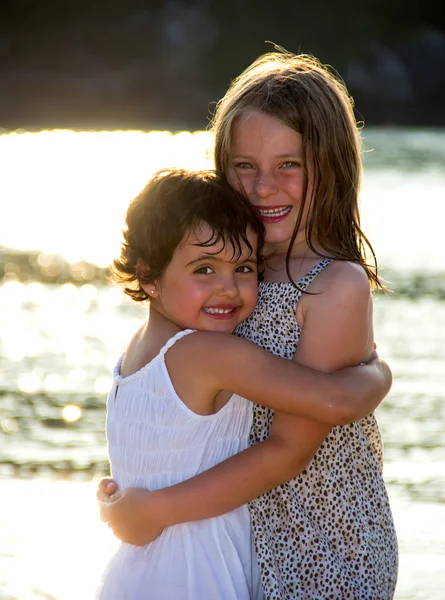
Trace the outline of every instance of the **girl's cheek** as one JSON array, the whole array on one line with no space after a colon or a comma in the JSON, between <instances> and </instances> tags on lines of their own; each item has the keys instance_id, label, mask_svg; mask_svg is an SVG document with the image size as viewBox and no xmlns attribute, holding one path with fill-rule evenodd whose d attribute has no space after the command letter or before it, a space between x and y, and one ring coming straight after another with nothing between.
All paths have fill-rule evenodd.
<instances>
[{"instance_id":1,"label":"girl's cheek","mask_svg":"<svg viewBox=\"0 0 445 600\"><path fill-rule=\"evenodd\" d=\"M233 168L229 168L227 175L228 183L229 181L230 185L236 189L238 189L239 185L239 178L234 169Z\"/></svg>"},{"instance_id":2,"label":"girl's cheek","mask_svg":"<svg viewBox=\"0 0 445 600\"><path fill-rule=\"evenodd\" d=\"M232 170L229 172L228 179L229 183L238 191L243 191L247 193L252 184L252 177L247 172L243 171L238 171Z\"/></svg>"},{"instance_id":3,"label":"girl's cheek","mask_svg":"<svg viewBox=\"0 0 445 600\"><path fill-rule=\"evenodd\" d=\"M254 197L253 190L253 180L251 177L245 176L241 178L240 177L240 182L238 182L238 186L235 188L239 191L245 194L249 200L250 201L252 202Z\"/></svg>"},{"instance_id":4,"label":"girl's cheek","mask_svg":"<svg viewBox=\"0 0 445 600\"><path fill-rule=\"evenodd\" d=\"M253 310L253 309L257 303L258 297L258 285L255 281L255 284L250 285L246 291L246 296L248 299L249 304L251 305L251 309Z\"/></svg>"}]
</instances>

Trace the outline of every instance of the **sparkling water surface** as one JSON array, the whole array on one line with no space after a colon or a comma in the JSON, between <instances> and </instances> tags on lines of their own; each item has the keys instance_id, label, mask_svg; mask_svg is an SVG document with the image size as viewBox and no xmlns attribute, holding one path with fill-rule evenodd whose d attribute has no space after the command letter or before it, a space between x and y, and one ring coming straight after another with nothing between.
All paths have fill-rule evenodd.
<instances>
[{"instance_id":1,"label":"sparkling water surface","mask_svg":"<svg viewBox=\"0 0 445 600\"><path fill-rule=\"evenodd\" d=\"M131 304L120 291L100 282L49 284L22 280L12 264L0 288L0 598L10 600L88 598L116 542L98 518L94 495L95 480L108 469L104 432L104 406L113 366L133 331L146 316L143 308ZM445 599L445 260L443 233L445 210L445 131L365 130L365 172L362 199L364 222L393 293L375 298L375 326L378 349L394 370L394 386L377 413L385 446L385 477L392 503L400 545L400 572L396 600ZM167 166L210 168L211 140L209 133L131 132L83 133L59 131L0 135L2 219L0 223L0 245L22 251L39 251L42 263L55 254L71 262L83 259L104 267L118 250L125 207L155 169Z\"/></svg>"}]
</instances>

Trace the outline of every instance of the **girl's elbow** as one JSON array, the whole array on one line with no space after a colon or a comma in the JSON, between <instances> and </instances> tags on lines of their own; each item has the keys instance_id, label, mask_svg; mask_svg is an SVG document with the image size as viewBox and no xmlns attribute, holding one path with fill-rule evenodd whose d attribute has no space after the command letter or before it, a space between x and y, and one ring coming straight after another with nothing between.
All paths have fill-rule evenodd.
<instances>
[{"instance_id":1,"label":"girl's elbow","mask_svg":"<svg viewBox=\"0 0 445 600\"><path fill-rule=\"evenodd\" d=\"M345 408L340 421L339 421L338 425L347 425L360 420L364 416L362 411L357 410L357 407L348 404Z\"/></svg>"},{"instance_id":2,"label":"girl's elbow","mask_svg":"<svg viewBox=\"0 0 445 600\"><path fill-rule=\"evenodd\" d=\"M392 387L393 381L393 376L391 371L388 366L387 373L385 374L384 389L384 394L382 400L389 393Z\"/></svg>"},{"instance_id":3,"label":"girl's elbow","mask_svg":"<svg viewBox=\"0 0 445 600\"><path fill-rule=\"evenodd\" d=\"M356 412L353 407L345 403L341 410L338 411L338 414L335 415L335 421L332 423L335 425L346 425L351 423L357 420L357 416Z\"/></svg>"},{"instance_id":4,"label":"girl's elbow","mask_svg":"<svg viewBox=\"0 0 445 600\"><path fill-rule=\"evenodd\" d=\"M332 402L330 403L329 410L325 414L325 423L332 425L345 425L357 420L357 407L354 401L347 392L343 392Z\"/></svg>"},{"instance_id":5,"label":"girl's elbow","mask_svg":"<svg viewBox=\"0 0 445 600\"><path fill-rule=\"evenodd\" d=\"M377 398L374 390L364 395L362 391L361 397L356 395L344 404L344 408L341 425L345 425L362 420L373 412L377 408L381 401L381 398Z\"/></svg>"},{"instance_id":6,"label":"girl's elbow","mask_svg":"<svg viewBox=\"0 0 445 600\"><path fill-rule=\"evenodd\" d=\"M367 414L367 407L369 403L368 401L364 402L358 402L357 397L345 394L336 407L336 412L337 410L335 425L346 425L362 419Z\"/></svg>"}]
</instances>

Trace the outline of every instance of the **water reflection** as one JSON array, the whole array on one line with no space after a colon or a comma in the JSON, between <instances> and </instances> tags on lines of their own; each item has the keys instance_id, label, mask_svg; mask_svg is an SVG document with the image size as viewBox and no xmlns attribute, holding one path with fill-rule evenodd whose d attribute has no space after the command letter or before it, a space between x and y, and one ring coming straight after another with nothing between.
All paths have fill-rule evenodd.
<instances>
[{"instance_id":1,"label":"water reflection","mask_svg":"<svg viewBox=\"0 0 445 600\"><path fill-rule=\"evenodd\" d=\"M97 472L107 468L104 433L105 397L111 383L111 371L128 338L146 315L145 308L132 304L119 289L100 285L49 285L9 282L0 287L0 341L3 357L0 373L0 407L4 422L2 437L7 437L7 447L0 452L0 463L14 465L14 471L28 468L30 464L48 466L61 457L73 461L73 456L82 455L81 468L85 461L92 464L98 457ZM408 469L414 479L425 472L424 465L437 462L438 469L443 467L443 456L435 451L445 446L443 391L445 386L445 303L426 296L414 301L394 295L389 297L380 296L375 303L375 328L379 351L391 364L394 374L394 387L378 413L386 448L386 464L406 462L407 469L398 469L399 475ZM438 500L443 498L436 483L426 484L422 475L416 485L424 496L426 491ZM393 483L404 485L405 477L392 477ZM445 489L445 473L441 475L436 473ZM413 449L423 450L413 455Z\"/></svg>"},{"instance_id":2,"label":"water reflection","mask_svg":"<svg viewBox=\"0 0 445 600\"><path fill-rule=\"evenodd\" d=\"M432 129L428 130L387 128L365 128L363 133L364 143L364 151L363 156L365 169L382 168L383 165L387 170L394 169L399 171L410 172L422 170L427 171L443 170L445 163L445 156L444 133L443 129Z\"/></svg>"},{"instance_id":3,"label":"water reflection","mask_svg":"<svg viewBox=\"0 0 445 600\"><path fill-rule=\"evenodd\" d=\"M137 194L154 171L169 166L181 166L192 169L211 167L209 148L212 138L205 132L181 132L174 134L167 132L76 132L59 130L36 133L13 133L0 135L0 162L2 166L2 177L0 181L0 197L5 198L3 219L0 225L0 239L3 245L17 248L42 250L49 254L62 254L71 264L83 259L105 267L116 251L123 222L124 210L129 200Z\"/></svg>"},{"instance_id":4,"label":"water reflection","mask_svg":"<svg viewBox=\"0 0 445 600\"><path fill-rule=\"evenodd\" d=\"M0 252L0 275L5 274L0 290L0 472L3 500L0 523L4 543L0 549L0 596L13 599L49 597L63 599L87 597L111 551L113 541L98 521L93 498L94 483L82 483L109 471L104 431L105 402L113 366L134 330L146 315L145 308L132 304L119 289L105 286L106 266L118 250L124 209L155 169L170 165L203 168L211 167L211 139L208 133L133 132L81 133L61 131L0 136L0 159L3 168L0 183L3 217L0 223L0 243L20 249ZM362 198L365 224L394 293L375 300L375 329L379 352L389 361L394 373L394 388L378 411L385 447L385 475L395 513L402 554L400 581L395 598L439 600L445 588L445 429L445 402L445 254L443 247L445 132L365 130L365 176Z\"/></svg>"},{"instance_id":5,"label":"water reflection","mask_svg":"<svg viewBox=\"0 0 445 600\"><path fill-rule=\"evenodd\" d=\"M47 131L39 133L16 133L0 135L0 161L2 165L0 196L5 199L0 227L0 241L4 246L37 251L31 260L38 263L48 277L60 276L63 280L93 280L96 275L87 263L106 267L118 250L124 213L129 200L137 194L153 171L170 166L180 166L193 169L212 167L211 152L213 140L209 132L95 132ZM362 198L365 226L383 263L390 267L428 266L432 259L436 267L445 270L445 254L443 250L440 219L444 214L443 196L445 189L445 132L364 128L364 154L365 174ZM5 268L8 273L26 270L26 259L11 256ZM72 266L70 270L58 256L63 256Z\"/></svg>"}]
</instances>

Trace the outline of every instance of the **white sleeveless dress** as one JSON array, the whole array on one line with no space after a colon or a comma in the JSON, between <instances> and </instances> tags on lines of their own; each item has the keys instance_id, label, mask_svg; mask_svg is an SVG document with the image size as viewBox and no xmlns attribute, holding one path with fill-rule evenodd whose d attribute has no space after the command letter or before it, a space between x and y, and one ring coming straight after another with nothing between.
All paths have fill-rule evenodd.
<instances>
[{"instance_id":1,"label":"white sleeveless dress","mask_svg":"<svg viewBox=\"0 0 445 600\"><path fill-rule=\"evenodd\" d=\"M139 371L127 377L119 376L122 356L114 370L114 382L107 401L107 435L112 474L120 489L135 487L157 490L189 479L248 447L253 410L250 402L234 394L218 413L204 416L196 414L183 403L174 390L164 359L166 351L178 340L194 331L186 330L171 338L154 359ZM106 568L96 595L97 600L259 600L263 598L248 509L246 505L220 517L177 525L167 529L153 542L143 547L122 543Z\"/></svg>"}]
</instances>

